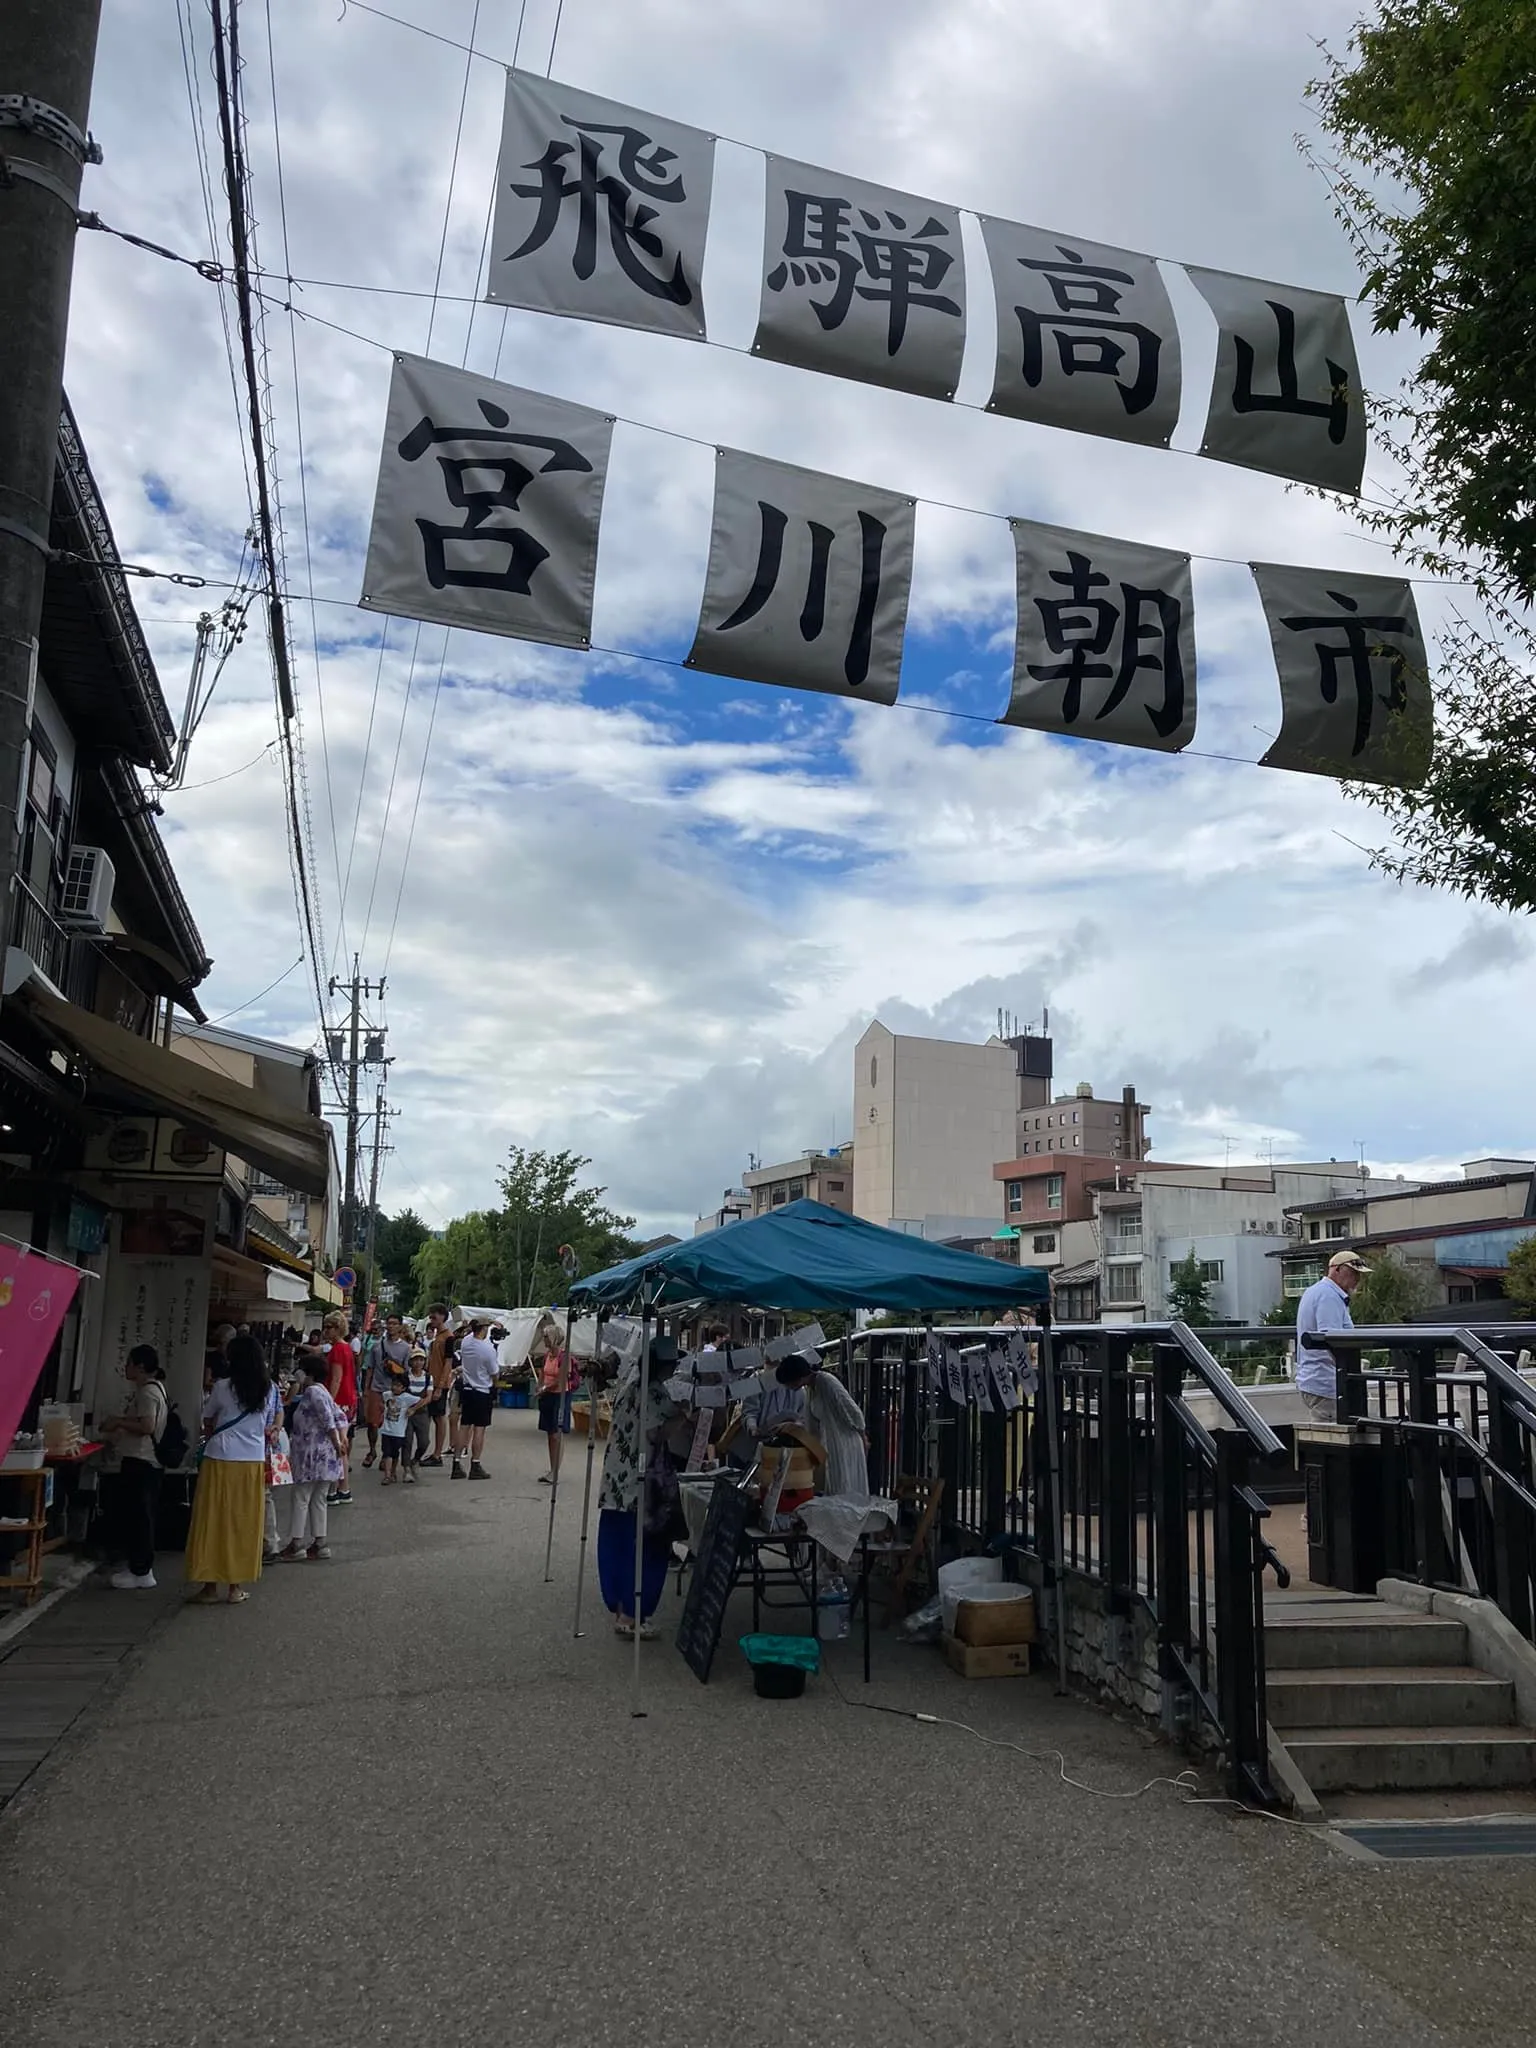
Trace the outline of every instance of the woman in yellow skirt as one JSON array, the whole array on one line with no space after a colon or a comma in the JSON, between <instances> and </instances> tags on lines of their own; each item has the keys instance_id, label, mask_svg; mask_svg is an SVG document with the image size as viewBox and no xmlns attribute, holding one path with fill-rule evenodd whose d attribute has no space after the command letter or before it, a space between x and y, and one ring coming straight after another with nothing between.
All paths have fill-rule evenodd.
<instances>
[{"instance_id":1,"label":"woman in yellow skirt","mask_svg":"<svg viewBox=\"0 0 1536 2048\"><path fill-rule=\"evenodd\" d=\"M258 1342L246 1334L229 1340L227 1377L216 1379L202 1409L203 1447L185 1559L185 1577L200 1587L193 1599L199 1604L233 1604L247 1600L244 1584L258 1580L262 1570L265 1462L269 1435L281 1421L281 1406Z\"/></svg>"}]
</instances>

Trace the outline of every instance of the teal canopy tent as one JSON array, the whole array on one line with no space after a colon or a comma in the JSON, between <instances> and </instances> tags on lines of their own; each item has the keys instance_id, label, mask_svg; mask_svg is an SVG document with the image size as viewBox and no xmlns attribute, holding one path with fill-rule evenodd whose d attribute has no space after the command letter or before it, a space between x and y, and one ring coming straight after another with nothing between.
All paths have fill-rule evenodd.
<instances>
[{"instance_id":1,"label":"teal canopy tent","mask_svg":"<svg viewBox=\"0 0 1536 2048\"><path fill-rule=\"evenodd\" d=\"M749 1220L638 1256L584 1279L571 1289L570 1302L581 1309L649 1310L704 1299L780 1309L880 1309L921 1312L943 1310L1033 1308L1049 1305L1048 1273L961 1251L870 1223L811 1200L799 1200Z\"/></svg>"}]
</instances>

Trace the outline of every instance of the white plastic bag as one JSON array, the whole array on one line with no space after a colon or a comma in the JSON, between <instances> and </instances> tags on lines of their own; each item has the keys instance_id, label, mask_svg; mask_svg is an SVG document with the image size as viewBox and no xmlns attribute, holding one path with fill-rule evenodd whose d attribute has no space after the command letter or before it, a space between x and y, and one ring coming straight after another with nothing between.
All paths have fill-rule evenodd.
<instances>
[{"instance_id":1,"label":"white plastic bag","mask_svg":"<svg viewBox=\"0 0 1536 2048\"><path fill-rule=\"evenodd\" d=\"M945 1633L953 1634L958 1604L962 1598L976 1597L977 1589L990 1585L1000 1585L1004 1576L1001 1558L972 1556L955 1560L939 1568L938 1582L941 1605L942 1625Z\"/></svg>"}]
</instances>

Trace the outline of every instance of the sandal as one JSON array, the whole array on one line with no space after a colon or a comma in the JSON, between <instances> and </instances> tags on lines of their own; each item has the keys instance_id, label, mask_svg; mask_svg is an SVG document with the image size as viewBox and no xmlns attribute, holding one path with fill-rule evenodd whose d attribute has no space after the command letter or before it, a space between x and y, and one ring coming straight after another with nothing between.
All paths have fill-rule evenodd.
<instances>
[{"instance_id":1,"label":"sandal","mask_svg":"<svg viewBox=\"0 0 1536 2048\"><path fill-rule=\"evenodd\" d=\"M375 1463L377 1458L377 1451L370 1450L366 1455L362 1461L364 1469L372 1467Z\"/></svg>"},{"instance_id":2,"label":"sandal","mask_svg":"<svg viewBox=\"0 0 1536 2048\"><path fill-rule=\"evenodd\" d=\"M215 1583L206 1583L196 1593L191 1596L187 1604L213 1605L224 1603Z\"/></svg>"},{"instance_id":3,"label":"sandal","mask_svg":"<svg viewBox=\"0 0 1536 2048\"><path fill-rule=\"evenodd\" d=\"M632 1640L635 1632L632 1620L622 1617L617 1617L614 1623L614 1633L622 1639Z\"/></svg>"},{"instance_id":4,"label":"sandal","mask_svg":"<svg viewBox=\"0 0 1536 2048\"><path fill-rule=\"evenodd\" d=\"M238 1586L232 1586L225 1597L224 1604L242 1604L249 1600L249 1595L244 1589Z\"/></svg>"}]
</instances>

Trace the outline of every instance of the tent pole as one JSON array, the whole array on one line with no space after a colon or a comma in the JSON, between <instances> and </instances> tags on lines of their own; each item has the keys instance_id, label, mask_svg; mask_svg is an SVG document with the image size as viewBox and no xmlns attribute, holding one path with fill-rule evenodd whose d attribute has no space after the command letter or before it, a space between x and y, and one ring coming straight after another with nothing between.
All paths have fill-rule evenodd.
<instances>
[{"instance_id":1,"label":"tent pole","mask_svg":"<svg viewBox=\"0 0 1536 2048\"><path fill-rule=\"evenodd\" d=\"M552 1583L552 1549L559 1481L559 1464L552 1471L544 1577L544 1584ZM574 1306L568 1304L564 1344L564 1377L569 1380L571 1335L575 1316ZM557 1410L556 1418L557 1432L561 1411Z\"/></svg>"},{"instance_id":2,"label":"tent pole","mask_svg":"<svg viewBox=\"0 0 1536 2048\"><path fill-rule=\"evenodd\" d=\"M634 1628L634 1647L631 1710L632 1718L645 1717L641 1701L641 1667L645 1517L645 1484L649 1450L646 1426L650 1380L652 1301L643 1297L642 1314L642 1348L640 1368L636 1461L636 1490L632 1617Z\"/></svg>"},{"instance_id":3,"label":"tent pole","mask_svg":"<svg viewBox=\"0 0 1536 2048\"><path fill-rule=\"evenodd\" d=\"M578 1574L573 1635L579 1639L582 1635L582 1611L590 1520L590 1512L598 1417L598 1391L596 1367L600 1357L604 1312L600 1307L596 1313L593 1347L593 1371L589 1376L588 1437L578 1563Z\"/></svg>"},{"instance_id":4,"label":"tent pole","mask_svg":"<svg viewBox=\"0 0 1536 2048\"><path fill-rule=\"evenodd\" d=\"M1052 1561L1053 1566L1058 1667L1056 1693L1067 1693L1065 1590L1063 1567L1063 1539L1059 1391L1056 1376L1049 1307L1039 1310L1040 1346L1040 1376L1048 1443L1048 1466L1051 1497Z\"/></svg>"}]
</instances>

